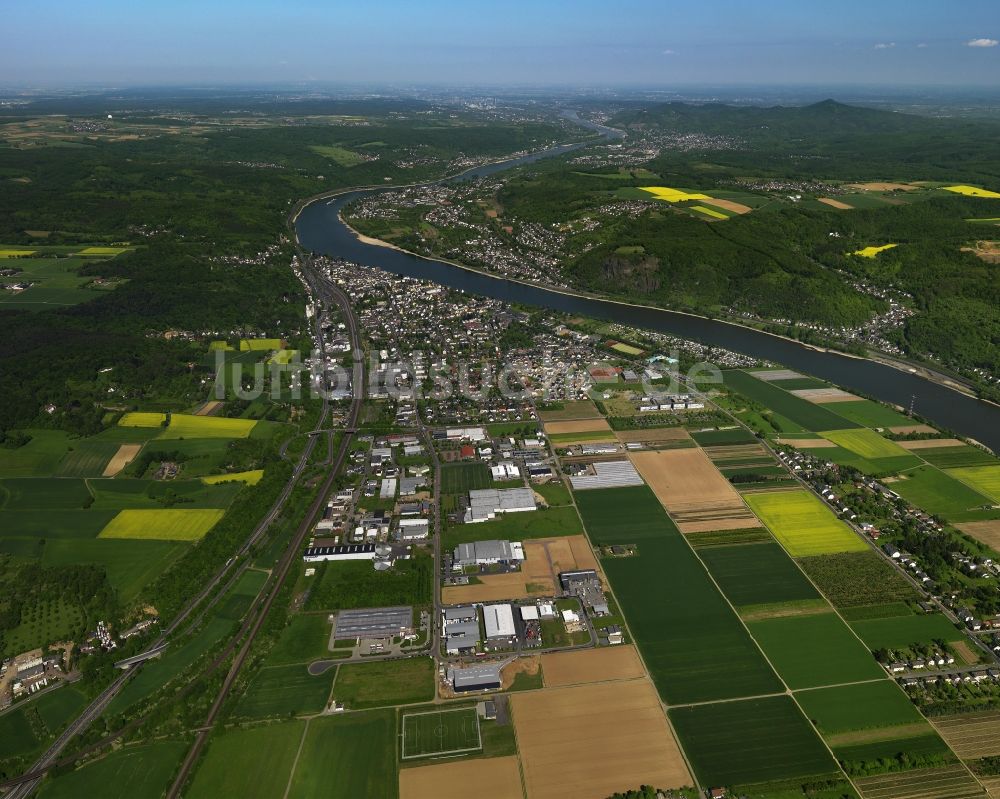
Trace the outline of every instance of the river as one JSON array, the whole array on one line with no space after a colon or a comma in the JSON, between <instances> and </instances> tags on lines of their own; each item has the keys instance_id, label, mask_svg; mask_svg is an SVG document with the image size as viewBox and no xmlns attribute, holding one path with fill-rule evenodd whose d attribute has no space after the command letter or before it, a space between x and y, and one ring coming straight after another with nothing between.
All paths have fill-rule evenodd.
<instances>
[{"instance_id":1,"label":"river","mask_svg":"<svg viewBox=\"0 0 1000 799\"><path fill-rule=\"evenodd\" d=\"M305 250L393 273L426 280L477 295L654 330L772 361L905 408L913 402L916 413L1000 452L1000 408L921 377L877 362L810 348L803 344L731 323L627 303L576 295L478 272L452 264L361 241L339 217L344 206L365 195L393 189L389 187L353 191L327 199L316 200L302 209L294 223L299 240ZM480 177L572 151L585 144L560 145L537 153L472 169L451 180L464 180ZM610 138L619 132L574 119Z\"/></svg>"}]
</instances>

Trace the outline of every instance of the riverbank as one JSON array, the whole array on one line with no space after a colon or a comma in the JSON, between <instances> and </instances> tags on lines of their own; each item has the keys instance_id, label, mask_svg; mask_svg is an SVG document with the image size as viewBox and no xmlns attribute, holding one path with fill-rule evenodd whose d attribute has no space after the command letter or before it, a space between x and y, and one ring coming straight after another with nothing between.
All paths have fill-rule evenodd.
<instances>
[{"instance_id":1,"label":"riverbank","mask_svg":"<svg viewBox=\"0 0 1000 799\"><path fill-rule=\"evenodd\" d=\"M710 316L648 304L627 302L610 296L522 278L511 278L442 257L424 255L398 246L392 243L363 234L345 220L342 213L338 213L338 219L362 244L386 248L423 261L442 263L472 273L527 286L566 296L612 303L623 307L650 310L663 310L697 319L725 324L781 339L817 352L831 353L849 358L883 364L905 373L916 375L973 399L999 407L996 403L978 396L971 387L931 368L896 359L885 353L870 351L867 357L835 348L812 344L795 338L729 319Z\"/></svg>"}]
</instances>

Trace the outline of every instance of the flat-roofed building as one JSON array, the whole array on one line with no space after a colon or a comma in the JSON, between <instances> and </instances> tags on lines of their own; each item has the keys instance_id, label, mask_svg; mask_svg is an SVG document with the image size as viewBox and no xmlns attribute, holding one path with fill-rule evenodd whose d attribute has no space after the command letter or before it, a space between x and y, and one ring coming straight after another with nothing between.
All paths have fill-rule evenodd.
<instances>
[{"instance_id":1,"label":"flat-roofed building","mask_svg":"<svg viewBox=\"0 0 1000 799\"><path fill-rule=\"evenodd\" d=\"M487 640L510 638L516 636L516 631L511 604L499 604L495 605L484 605L482 608Z\"/></svg>"},{"instance_id":2,"label":"flat-roofed building","mask_svg":"<svg viewBox=\"0 0 1000 799\"><path fill-rule=\"evenodd\" d=\"M490 540L486 541L470 542L460 544L454 551L454 563L460 566L504 564L515 564L524 561L524 552L521 542L512 542L500 540Z\"/></svg>"},{"instance_id":3,"label":"flat-roofed building","mask_svg":"<svg viewBox=\"0 0 1000 799\"><path fill-rule=\"evenodd\" d=\"M386 638L410 634L414 631L413 618L413 608L408 605L383 608L368 608L345 610L340 612L337 617L335 632L337 638Z\"/></svg>"},{"instance_id":4,"label":"flat-roofed building","mask_svg":"<svg viewBox=\"0 0 1000 799\"><path fill-rule=\"evenodd\" d=\"M376 544L341 544L332 546L318 546L307 548L303 556L304 562L315 562L345 560L374 560L376 556Z\"/></svg>"},{"instance_id":5,"label":"flat-roofed building","mask_svg":"<svg viewBox=\"0 0 1000 799\"><path fill-rule=\"evenodd\" d=\"M497 663L481 664L465 667L450 667L448 674L456 693L487 690L495 690L500 688L502 683L500 673L504 663Z\"/></svg>"},{"instance_id":6,"label":"flat-roofed building","mask_svg":"<svg viewBox=\"0 0 1000 799\"><path fill-rule=\"evenodd\" d=\"M465 523L478 523L494 519L497 515L507 513L535 511L537 507L532 489L524 488L512 489L485 489L473 490L469 492L469 506L466 510L464 518Z\"/></svg>"}]
</instances>

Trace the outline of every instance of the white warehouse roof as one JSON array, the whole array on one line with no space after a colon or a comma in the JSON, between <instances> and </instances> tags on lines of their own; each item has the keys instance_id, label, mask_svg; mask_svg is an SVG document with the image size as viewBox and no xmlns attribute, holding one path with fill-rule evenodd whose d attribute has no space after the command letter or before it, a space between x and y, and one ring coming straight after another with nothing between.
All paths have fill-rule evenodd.
<instances>
[{"instance_id":1,"label":"white warehouse roof","mask_svg":"<svg viewBox=\"0 0 1000 799\"><path fill-rule=\"evenodd\" d=\"M487 638L512 637L516 632L511 604L501 604L499 605L483 605L483 613Z\"/></svg>"}]
</instances>

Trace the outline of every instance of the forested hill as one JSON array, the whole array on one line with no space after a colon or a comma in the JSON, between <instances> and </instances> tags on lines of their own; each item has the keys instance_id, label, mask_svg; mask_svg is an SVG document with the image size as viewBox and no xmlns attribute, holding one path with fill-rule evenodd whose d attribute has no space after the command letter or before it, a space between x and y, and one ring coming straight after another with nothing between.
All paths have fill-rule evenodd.
<instances>
[{"instance_id":1,"label":"forested hill","mask_svg":"<svg viewBox=\"0 0 1000 799\"><path fill-rule=\"evenodd\" d=\"M769 168L771 158L782 157L782 177L864 178L883 179L889 174L903 174L904 167L916 179L976 182L1000 178L1000 160L996 156L996 142L1000 134L1000 122L989 120L967 120L934 118L848 105L830 99L804 107L757 107L673 102L622 112L611 121L613 125L637 132L653 130L735 136L753 152L767 156L759 165Z\"/></svg>"}]
</instances>

